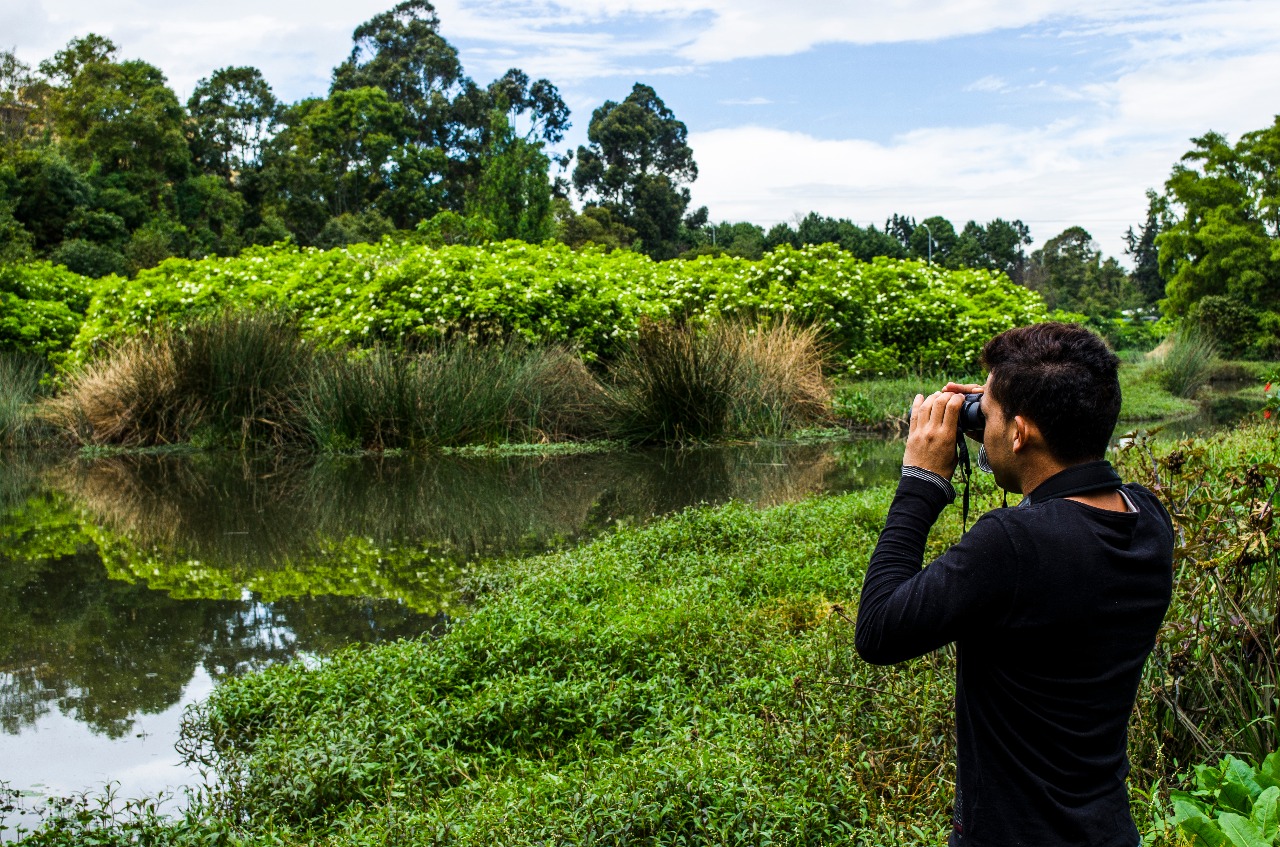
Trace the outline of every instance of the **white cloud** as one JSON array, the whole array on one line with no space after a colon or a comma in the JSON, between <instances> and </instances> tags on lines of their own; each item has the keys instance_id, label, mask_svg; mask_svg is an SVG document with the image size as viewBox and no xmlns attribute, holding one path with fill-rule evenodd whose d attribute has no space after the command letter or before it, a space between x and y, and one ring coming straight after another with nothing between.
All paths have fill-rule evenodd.
<instances>
[{"instance_id":1,"label":"white cloud","mask_svg":"<svg viewBox=\"0 0 1280 847\"><path fill-rule=\"evenodd\" d=\"M965 91L978 92L999 93L1008 91L1010 87L1009 83L1002 77L995 75L987 75L971 83L964 88Z\"/></svg>"},{"instance_id":2,"label":"white cloud","mask_svg":"<svg viewBox=\"0 0 1280 847\"><path fill-rule=\"evenodd\" d=\"M690 143L696 152L701 173L693 188L695 205L709 204L716 219L750 220L766 227L810 211L880 226L895 211L922 218L939 213L960 227L969 219L1019 218L1030 225L1038 245L1072 224L1087 228L1108 253L1120 254L1123 230L1142 221L1145 211L1144 188L1160 186L1183 147L1171 142L1163 146L1123 143L1124 139L1103 139L1083 126L1062 124L1025 131L1002 125L921 129L882 144L859 139L822 140L803 133L753 126L691 134Z\"/></svg>"},{"instance_id":3,"label":"white cloud","mask_svg":"<svg viewBox=\"0 0 1280 847\"><path fill-rule=\"evenodd\" d=\"M774 102L768 98L760 97L753 97L741 99L727 99L718 101L721 105L738 106L754 106L769 105Z\"/></svg>"}]
</instances>

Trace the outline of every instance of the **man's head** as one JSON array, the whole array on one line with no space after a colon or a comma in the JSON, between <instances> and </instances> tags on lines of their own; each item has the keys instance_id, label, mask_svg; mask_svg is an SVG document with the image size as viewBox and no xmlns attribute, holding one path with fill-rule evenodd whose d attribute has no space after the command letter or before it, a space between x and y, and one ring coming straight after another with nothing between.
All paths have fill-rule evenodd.
<instances>
[{"instance_id":1,"label":"man's head","mask_svg":"<svg viewBox=\"0 0 1280 847\"><path fill-rule=\"evenodd\" d=\"M983 348L982 361L989 371L988 390L1008 421L1020 416L1034 421L1052 458L1066 465L1103 458L1118 417L1122 397L1117 377L1118 359L1098 336L1079 325L1051 322L1011 329L991 339Z\"/></svg>"}]
</instances>

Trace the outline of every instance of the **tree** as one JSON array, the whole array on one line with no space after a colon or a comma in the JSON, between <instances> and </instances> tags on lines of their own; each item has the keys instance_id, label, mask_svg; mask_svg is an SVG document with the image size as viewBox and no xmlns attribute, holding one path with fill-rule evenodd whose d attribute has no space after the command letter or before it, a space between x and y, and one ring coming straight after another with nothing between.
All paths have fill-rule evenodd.
<instances>
[{"instance_id":1,"label":"tree","mask_svg":"<svg viewBox=\"0 0 1280 847\"><path fill-rule=\"evenodd\" d=\"M1136 233L1131 225L1124 236L1126 244L1125 254L1133 258L1134 266L1130 278L1135 288L1141 295L1145 305L1153 306L1165 295L1165 282L1160 271L1156 240L1161 230L1161 213L1164 207L1163 199L1153 190L1147 190L1148 206L1146 220Z\"/></svg>"},{"instance_id":2,"label":"tree","mask_svg":"<svg viewBox=\"0 0 1280 847\"><path fill-rule=\"evenodd\" d=\"M438 33L439 19L432 4L426 0L408 0L358 26L353 34L354 45L348 60L335 69L331 91L335 93L363 88L380 88L389 100L403 108L410 137L419 143L451 150L457 140L454 125L454 101L475 86L464 74L456 49Z\"/></svg>"},{"instance_id":3,"label":"tree","mask_svg":"<svg viewBox=\"0 0 1280 847\"><path fill-rule=\"evenodd\" d=\"M27 137L30 131L31 115L35 110L31 101L31 92L35 80L28 65L20 61L12 51L0 51L0 156L9 147Z\"/></svg>"},{"instance_id":4,"label":"tree","mask_svg":"<svg viewBox=\"0 0 1280 847\"><path fill-rule=\"evenodd\" d=\"M329 98L305 100L290 107L284 114L284 126L265 152L264 173L276 198L276 211L303 243L313 244L331 217L367 211L387 202L389 193L397 186L401 167L416 162L402 154L404 109L379 88L369 87L334 92ZM424 185L431 176L418 172L413 181Z\"/></svg>"},{"instance_id":5,"label":"tree","mask_svg":"<svg viewBox=\"0 0 1280 847\"><path fill-rule=\"evenodd\" d=\"M1126 273L1113 258L1104 259L1088 231L1078 226L1073 226L1047 241L1044 247L1032 254L1028 285L1041 293L1050 308L1082 313L1093 317L1110 316L1132 303L1133 297Z\"/></svg>"},{"instance_id":6,"label":"tree","mask_svg":"<svg viewBox=\"0 0 1280 847\"><path fill-rule=\"evenodd\" d=\"M677 238L691 195L684 185L697 179L697 167L687 141L687 127L670 111L652 88L636 82L629 96L620 103L608 101L594 111L588 129L589 146L579 146L573 183L581 197L606 208L639 236L642 250L653 258L664 259L677 255L681 250Z\"/></svg>"},{"instance_id":7,"label":"tree","mask_svg":"<svg viewBox=\"0 0 1280 847\"><path fill-rule=\"evenodd\" d=\"M1189 314L1198 300L1211 295L1227 297L1240 306L1262 313L1280 312L1280 176L1280 115L1270 127L1247 133L1233 146L1219 133L1211 132L1192 140L1193 147L1174 168L1165 190L1171 219L1156 238L1160 271L1167 283L1164 309L1175 317Z\"/></svg>"},{"instance_id":8,"label":"tree","mask_svg":"<svg viewBox=\"0 0 1280 847\"><path fill-rule=\"evenodd\" d=\"M897 238L879 230L873 225L865 229L846 219L838 219L827 217L812 212L800 221L796 231L797 244L804 245L832 243L866 262L881 256L904 258L907 254L905 248Z\"/></svg>"},{"instance_id":9,"label":"tree","mask_svg":"<svg viewBox=\"0 0 1280 847\"><path fill-rule=\"evenodd\" d=\"M961 233L955 248L955 266L985 269L1003 273L1016 282L1024 284L1027 258L1024 248L1032 243L1029 229L1021 220L1007 221L998 217L984 226L969 220Z\"/></svg>"},{"instance_id":10,"label":"tree","mask_svg":"<svg viewBox=\"0 0 1280 847\"><path fill-rule=\"evenodd\" d=\"M513 133L527 141L536 141L551 145L559 143L570 125L568 108L561 98L557 88L545 78L531 82L527 74L517 68L511 68L500 78L489 85L487 91L493 106L507 112L508 126ZM517 129L523 122L528 128L522 133Z\"/></svg>"},{"instance_id":11,"label":"tree","mask_svg":"<svg viewBox=\"0 0 1280 847\"><path fill-rule=\"evenodd\" d=\"M550 237L553 231L552 211L552 190L548 172L550 161L542 152L542 145L517 136L503 111L495 109L493 113L490 145L483 162L478 188L470 204L469 213L486 218L493 223L495 237L501 239L515 239L538 243Z\"/></svg>"},{"instance_id":12,"label":"tree","mask_svg":"<svg viewBox=\"0 0 1280 847\"><path fill-rule=\"evenodd\" d=\"M909 249L909 253L913 258L926 260L947 267L957 267L953 256L958 240L954 227L948 219L940 216L933 216L922 221L920 225L913 228L906 245Z\"/></svg>"},{"instance_id":13,"label":"tree","mask_svg":"<svg viewBox=\"0 0 1280 847\"><path fill-rule=\"evenodd\" d=\"M916 220L912 217L895 214L885 221L884 232L899 242L905 250L909 250L911 239L917 228Z\"/></svg>"},{"instance_id":14,"label":"tree","mask_svg":"<svg viewBox=\"0 0 1280 847\"><path fill-rule=\"evenodd\" d=\"M60 142L72 163L85 172L91 172L97 186L113 186L139 196L152 208L159 208L169 187L189 175L191 160L184 129L185 117L181 106L159 69L142 61L111 62L93 60L85 63L54 97L53 119Z\"/></svg>"},{"instance_id":15,"label":"tree","mask_svg":"<svg viewBox=\"0 0 1280 847\"><path fill-rule=\"evenodd\" d=\"M196 163L203 171L233 179L247 170L259 166L263 146L273 135L277 127L280 106L269 85L257 69L250 67L227 67L215 71L209 78L200 80L188 101L188 111L192 120L191 142Z\"/></svg>"}]
</instances>

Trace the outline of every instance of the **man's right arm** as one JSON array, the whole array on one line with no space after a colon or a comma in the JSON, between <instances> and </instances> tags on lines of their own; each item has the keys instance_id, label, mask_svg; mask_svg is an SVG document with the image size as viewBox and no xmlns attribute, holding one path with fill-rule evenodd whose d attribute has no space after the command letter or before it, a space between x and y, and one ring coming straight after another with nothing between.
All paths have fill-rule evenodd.
<instances>
[{"instance_id":1,"label":"man's right arm","mask_svg":"<svg viewBox=\"0 0 1280 847\"><path fill-rule=\"evenodd\" d=\"M934 481L910 473L906 469L864 578L855 631L855 647L864 659L875 664L891 664L923 655L957 639L968 629L1001 620L1009 608L1017 587L1014 548L1000 520L981 518L965 536L930 565L922 569L928 533L942 510L954 495L949 495Z\"/></svg>"}]
</instances>

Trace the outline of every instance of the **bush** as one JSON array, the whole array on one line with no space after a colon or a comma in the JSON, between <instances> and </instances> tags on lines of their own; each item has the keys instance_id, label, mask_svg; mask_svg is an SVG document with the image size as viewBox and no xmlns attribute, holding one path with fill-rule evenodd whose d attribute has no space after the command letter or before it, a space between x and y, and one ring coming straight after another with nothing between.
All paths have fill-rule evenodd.
<instances>
[{"instance_id":1,"label":"bush","mask_svg":"<svg viewBox=\"0 0 1280 847\"><path fill-rule=\"evenodd\" d=\"M250 248L236 258L193 260L170 259L130 280L120 279L101 287L75 345L77 359L85 359L97 348L163 320L182 322L191 314L227 306L284 308L296 315L305 337L324 347L388 345L405 349L460 333L474 340L522 339L532 344L567 343L590 361L614 359L644 320L706 320L735 317L753 322L783 319L819 328L838 363L861 373L973 370L984 340L1005 329L1046 317L1039 295L985 271L950 271L920 263L881 259L867 264L831 245L775 250L756 262L729 256L657 263L631 251L571 250L566 245L507 242L479 246L449 245L436 248L386 241L326 251L290 247Z\"/></svg>"},{"instance_id":2,"label":"bush","mask_svg":"<svg viewBox=\"0 0 1280 847\"><path fill-rule=\"evenodd\" d=\"M147 446L196 441L266 442L283 443L296 438L294 396L311 364L312 352L288 317L278 312L228 313L207 314L187 327L167 326L152 335L127 340L107 355L71 373L62 394L46 403L41 414L83 443L100 445Z\"/></svg>"},{"instance_id":3,"label":"bush","mask_svg":"<svg viewBox=\"0 0 1280 847\"><path fill-rule=\"evenodd\" d=\"M704 329L661 322L642 323L638 338L628 346L608 370L606 394L611 429L618 438L636 443L706 441L730 435L779 435L792 428L827 418L831 393L823 372L823 354L815 328L797 329L784 322L758 329L741 322L717 322Z\"/></svg>"},{"instance_id":4,"label":"bush","mask_svg":"<svg viewBox=\"0 0 1280 847\"><path fill-rule=\"evenodd\" d=\"M0 351L46 356L67 349L79 331L90 299L90 282L83 277L47 262L37 262L19 265L0 265Z\"/></svg>"},{"instance_id":5,"label":"bush","mask_svg":"<svg viewBox=\"0 0 1280 847\"><path fill-rule=\"evenodd\" d=\"M1216 345L1212 337L1194 325L1185 325L1177 330L1153 352L1155 381L1163 388L1176 397L1191 398L1208 382L1218 365L1218 358Z\"/></svg>"}]
</instances>

